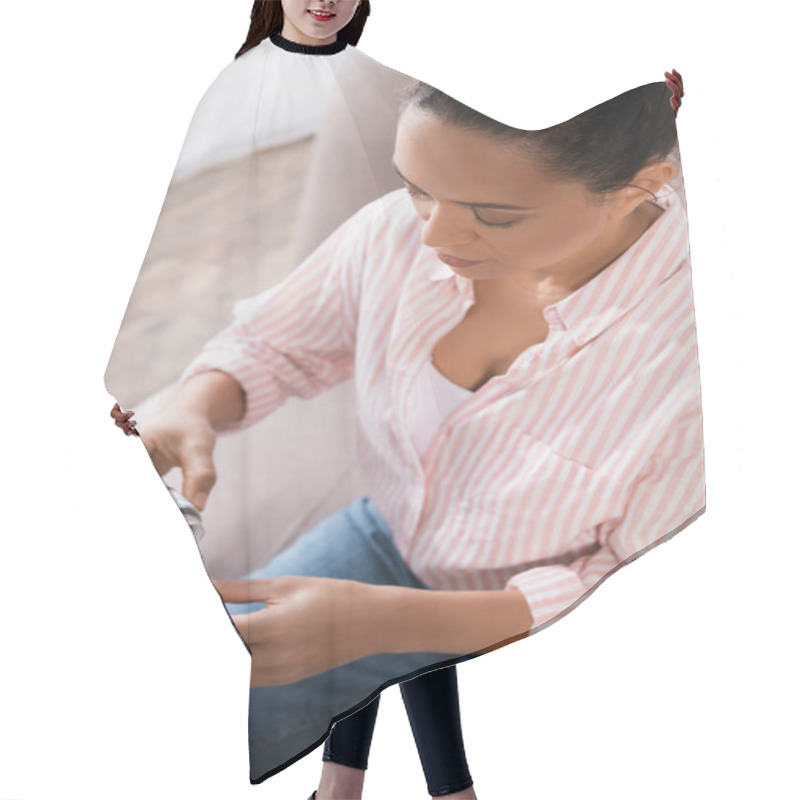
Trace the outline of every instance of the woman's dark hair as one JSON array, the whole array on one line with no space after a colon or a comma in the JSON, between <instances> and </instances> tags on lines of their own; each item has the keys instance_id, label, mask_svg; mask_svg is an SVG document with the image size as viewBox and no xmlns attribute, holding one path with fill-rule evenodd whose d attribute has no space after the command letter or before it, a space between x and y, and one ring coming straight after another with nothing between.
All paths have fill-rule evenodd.
<instances>
[{"instance_id":1,"label":"woman's dark hair","mask_svg":"<svg viewBox=\"0 0 800 800\"><path fill-rule=\"evenodd\" d=\"M671 90L664 82L649 84L633 89L588 110L563 123L545 129L529 131L508 126L476 111L439 90L424 83L416 83L405 96L404 108L411 106L430 112L446 123L477 132L484 133L513 146L518 146L538 160L549 174L562 179L580 181L593 193L601 194L629 184L639 170L650 163L667 159L677 144L675 113L670 103Z\"/></svg>"},{"instance_id":2,"label":"woman's dark hair","mask_svg":"<svg viewBox=\"0 0 800 800\"><path fill-rule=\"evenodd\" d=\"M255 0L251 13L251 21L246 40L234 57L237 58L256 46L265 39L277 33L281 33L284 23L284 15L280 0ZM369 0L361 0L352 20L337 34L337 39L347 41L352 47L358 43L370 12L370 5Z\"/></svg>"}]
</instances>

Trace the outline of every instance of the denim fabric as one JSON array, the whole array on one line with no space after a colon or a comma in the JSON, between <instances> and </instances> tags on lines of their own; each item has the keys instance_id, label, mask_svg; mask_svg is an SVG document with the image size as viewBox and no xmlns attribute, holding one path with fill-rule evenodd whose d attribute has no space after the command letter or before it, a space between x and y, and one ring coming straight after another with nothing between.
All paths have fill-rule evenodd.
<instances>
[{"instance_id":1,"label":"denim fabric","mask_svg":"<svg viewBox=\"0 0 800 800\"><path fill-rule=\"evenodd\" d=\"M333 722L362 706L384 687L435 665L455 660L455 655L438 653L374 654L288 686L252 688L250 694L249 726L251 782L258 783L293 763L323 741ZM273 559L267 566L248 575L249 579L279 577L287 575L346 579L379 585L394 585L428 589L409 569L393 544L391 531L369 498L361 497L321 522ZM228 604L229 613L236 614L264 608L262 603L244 605Z\"/></svg>"}]
</instances>

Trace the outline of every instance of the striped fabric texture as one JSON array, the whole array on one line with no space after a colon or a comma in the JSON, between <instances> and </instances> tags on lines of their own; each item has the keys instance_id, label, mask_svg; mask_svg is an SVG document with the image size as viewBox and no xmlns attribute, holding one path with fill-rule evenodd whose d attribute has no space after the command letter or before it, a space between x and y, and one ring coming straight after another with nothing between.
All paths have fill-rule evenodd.
<instances>
[{"instance_id":1,"label":"striped fabric texture","mask_svg":"<svg viewBox=\"0 0 800 800\"><path fill-rule=\"evenodd\" d=\"M472 281L454 273L420 239L422 224L404 190L391 193L361 209L279 285L238 305L235 322L211 340L182 375L182 381L205 370L222 370L235 378L246 392L247 415L228 430L250 425L275 410L291 396L308 398L352 377L358 404L358 451L370 498L383 514L408 565L430 587L447 590L510 590L524 592L537 629L568 612L610 573L684 527L706 509L700 390L686 216L682 200L668 187L656 199L664 212L635 244L580 289L544 309L549 331L546 340L522 352L506 373L490 379L446 417L421 461L411 439L411 390L437 341L460 321L474 301Z\"/></svg>"}]
</instances>

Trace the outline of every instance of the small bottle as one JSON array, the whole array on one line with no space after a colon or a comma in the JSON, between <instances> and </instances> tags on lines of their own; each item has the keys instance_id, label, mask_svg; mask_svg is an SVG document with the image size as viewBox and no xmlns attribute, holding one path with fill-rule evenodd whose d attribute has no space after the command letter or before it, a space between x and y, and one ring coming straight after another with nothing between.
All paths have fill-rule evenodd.
<instances>
[{"instance_id":1,"label":"small bottle","mask_svg":"<svg viewBox=\"0 0 800 800\"><path fill-rule=\"evenodd\" d=\"M204 530L200 513L196 507L185 497L175 489L167 487L170 494L180 510L190 527L195 539L198 544L204 535Z\"/></svg>"}]
</instances>

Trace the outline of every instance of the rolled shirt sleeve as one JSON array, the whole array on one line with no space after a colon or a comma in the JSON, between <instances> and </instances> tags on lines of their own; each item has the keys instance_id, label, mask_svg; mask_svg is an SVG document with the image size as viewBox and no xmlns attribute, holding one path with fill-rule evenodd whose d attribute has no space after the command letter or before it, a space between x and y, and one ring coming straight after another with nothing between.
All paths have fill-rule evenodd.
<instances>
[{"instance_id":1,"label":"rolled shirt sleeve","mask_svg":"<svg viewBox=\"0 0 800 800\"><path fill-rule=\"evenodd\" d=\"M705 511L705 486L701 420L697 418L674 429L668 434L649 460L645 469L629 488L625 512L620 519L610 520L596 527L597 551L568 564L554 564L534 568L517 574L507 582L506 589L521 591L528 602L533 618L533 627L538 628L566 614L612 573L678 532Z\"/></svg>"}]
</instances>

